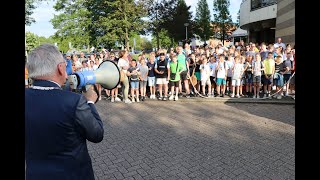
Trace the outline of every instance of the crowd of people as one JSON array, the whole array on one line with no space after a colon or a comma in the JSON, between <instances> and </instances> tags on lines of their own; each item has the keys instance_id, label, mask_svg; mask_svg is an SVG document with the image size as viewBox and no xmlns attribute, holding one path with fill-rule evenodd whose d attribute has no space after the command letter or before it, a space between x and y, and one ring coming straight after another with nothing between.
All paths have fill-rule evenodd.
<instances>
[{"instance_id":1,"label":"crowd of people","mask_svg":"<svg viewBox=\"0 0 320 180\"><path fill-rule=\"evenodd\" d=\"M100 101L103 90L106 98L112 102L118 102L122 101L128 103L144 101L145 99L172 100L177 101L182 97L223 97L228 96L232 98L273 98L280 99L284 96L290 96L295 99L295 79L295 49L289 44L284 44L280 37L275 44L264 44L237 42L227 48L220 43L216 45L212 43L204 47L191 48L189 44L185 44L184 48L180 46L169 49L159 49L158 51L150 53L148 59L146 53L141 53L136 60L132 56L127 50L122 50L118 52L108 51L104 49L97 53L94 53L86 57L82 51L80 55L67 53L65 57L67 62L67 70L69 75L75 72L80 71L96 70L101 62L107 60L114 61L118 66L121 72L121 83L114 89L110 90L104 89L98 85Z\"/></svg>"}]
</instances>

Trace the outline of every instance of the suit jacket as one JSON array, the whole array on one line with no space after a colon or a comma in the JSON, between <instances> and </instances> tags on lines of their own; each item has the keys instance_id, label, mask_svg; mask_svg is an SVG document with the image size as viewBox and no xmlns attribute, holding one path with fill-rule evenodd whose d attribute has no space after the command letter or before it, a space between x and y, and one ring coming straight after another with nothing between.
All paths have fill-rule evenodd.
<instances>
[{"instance_id":1,"label":"suit jacket","mask_svg":"<svg viewBox=\"0 0 320 180\"><path fill-rule=\"evenodd\" d=\"M32 83L35 88L27 88L25 91L25 147L26 169L26 180L94 180L94 175L91 160L87 148L86 140L97 143L102 141L104 132L103 125L97 110L93 104L87 104L87 100L83 95L63 90L54 82L42 80L36 80ZM47 90L34 89L38 86L43 87L52 87L57 89Z\"/></svg>"}]
</instances>

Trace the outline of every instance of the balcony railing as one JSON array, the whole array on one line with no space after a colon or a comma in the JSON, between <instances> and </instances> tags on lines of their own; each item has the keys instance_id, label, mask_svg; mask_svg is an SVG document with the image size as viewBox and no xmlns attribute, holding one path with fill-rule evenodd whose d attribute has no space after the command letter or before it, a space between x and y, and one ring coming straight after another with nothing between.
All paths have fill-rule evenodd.
<instances>
[{"instance_id":1,"label":"balcony railing","mask_svg":"<svg viewBox=\"0 0 320 180\"><path fill-rule=\"evenodd\" d=\"M253 11L257 9L273 5L277 3L277 0L251 0L251 11Z\"/></svg>"}]
</instances>

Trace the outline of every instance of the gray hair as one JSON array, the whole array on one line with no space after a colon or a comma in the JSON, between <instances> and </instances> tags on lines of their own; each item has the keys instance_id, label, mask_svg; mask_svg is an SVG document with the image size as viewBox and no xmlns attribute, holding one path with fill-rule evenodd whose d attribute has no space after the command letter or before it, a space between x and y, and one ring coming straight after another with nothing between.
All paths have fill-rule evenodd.
<instances>
[{"instance_id":1,"label":"gray hair","mask_svg":"<svg viewBox=\"0 0 320 180\"><path fill-rule=\"evenodd\" d=\"M47 76L53 75L56 69L58 64L63 62L65 61L61 53L57 48L57 47L51 44L42 44L33 50L28 56L28 60L27 64L28 74L30 78L34 78L38 77Z\"/></svg>"}]
</instances>

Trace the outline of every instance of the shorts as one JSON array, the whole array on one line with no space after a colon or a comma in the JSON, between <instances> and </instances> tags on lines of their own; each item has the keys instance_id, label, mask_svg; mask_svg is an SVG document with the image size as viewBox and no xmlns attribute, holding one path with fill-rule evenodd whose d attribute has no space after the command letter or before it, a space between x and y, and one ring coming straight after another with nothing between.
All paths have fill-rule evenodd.
<instances>
[{"instance_id":1,"label":"shorts","mask_svg":"<svg viewBox=\"0 0 320 180\"><path fill-rule=\"evenodd\" d=\"M130 81L130 85L132 89L138 89L139 87L139 81Z\"/></svg>"},{"instance_id":2,"label":"shorts","mask_svg":"<svg viewBox=\"0 0 320 180\"><path fill-rule=\"evenodd\" d=\"M187 74L188 72L186 69L184 72L183 70L180 74L180 79L183 80L187 80L188 78Z\"/></svg>"},{"instance_id":3,"label":"shorts","mask_svg":"<svg viewBox=\"0 0 320 180\"><path fill-rule=\"evenodd\" d=\"M219 87L221 84L223 85L226 85L226 80L223 78L217 78L216 83Z\"/></svg>"},{"instance_id":4,"label":"shorts","mask_svg":"<svg viewBox=\"0 0 320 180\"><path fill-rule=\"evenodd\" d=\"M249 84L249 85L253 83L253 75L251 74L247 74L246 78L245 79L245 84Z\"/></svg>"},{"instance_id":5,"label":"shorts","mask_svg":"<svg viewBox=\"0 0 320 180\"><path fill-rule=\"evenodd\" d=\"M156 84L155 83L155 79L157 78L153 77L147 77L148 82L148 86L155 86Z\"/></svg>"},{"instance_id":6,"label":"shorts","mask_svg":"<svg viewBox=\"0 0 320 180\"><path fill-rule=\"evenodd\" d=\"M156 80L156 84L168 84L168 82L166 78L157 78Z\"/></svg>"},{"instance_id":7,"label":"shorts","mask_svg":"<svg viewBox=\"0 0 320 180\"><path fill-rule=\"evenodd\" d=\"M264 80L263 84L265 85L269 84L267 85L271 85L273 81L273 76L272 75L270 76L271 75L266 75L264 79ZM269 76L271 77L266 77Z\"/></svg>"},{"instance_id":8,"label":"shorts","mask_svg":"<svg viewBox=\"0 0 320 180\"><path fill-rule=\"evenodd\" d=\"M148 81L139 81L140 88L146 88L147 82Z\"/></svg>"},{"instance_id":9,"label":"shorts","mask_svg":"<svg viewBox=\"0 0 320 180\"><path fill-rule=\"evenodd\" d=\"M179 81L169 81L169 83L170 87L174 86L175 87L179 87Z\"/></svg>"},{"instance_id":10,"label":"shorts","mask_svg":"<svg viewBox=\"0 0 320 180\"><path fill-rule=\"evenodd\" d=\"M291 76L291 74L283 74L283 77L284 83L287 83Z\"/></svg>"},{"instance_id":11,"label":"shorts","mask_svg":"<svg viewBox=\"0 0 320 180\"><path fill-rule=\"evenodd\" d=\"M274 79L274 82L277 87L283 87L284 83L283 84L283 79Z\"/></svg>"},{"instance_id":12,"label":"shorts","mask_svg":"<svg viewBox=\"0 0 320 180\"><path fill-rule=\"evenodd\" d=\"M201 75L200 72L195 72L195 75L198 81L202 80L201 79Z\"/></svg>"},{"instance_id":13,"label":"shorts","mask_svg":"<svg viewBox=\"0 0 320 180\"><path fill-rule=\"evenodd\" d=\"M261 83L261 76L253 76L253 83Z\"/></svg>"},{"instance_id":14,"label":"shorts","mask_svg":"<svg viewBox=\"0 0 320 180\"><path fill-rule=\"evenodd\" d=\"M212 85L216 85L215 79L217 79L215 77L211 76L210 75L210 80Z\"/></svg>"},{"instance_id":15,"label":"shorts","mask_svg":"<svg viewBox=\"0 0 320 180\"><path fill-rule=\"evenodd\" d=\"M202 86L207 85L211 85L210 78L209 78L205 80L201 80L201 84Z\"/></svg>"},{"instance_id":16,"label":"shorts","mask_svg":"<svg viewBox=\"0 0 320 180\"><path fill-rule=\"evenodd\" d=\"M241 84L241 79L232 79L232 86L240 86Z\"/></svg>"}]
</instances>

